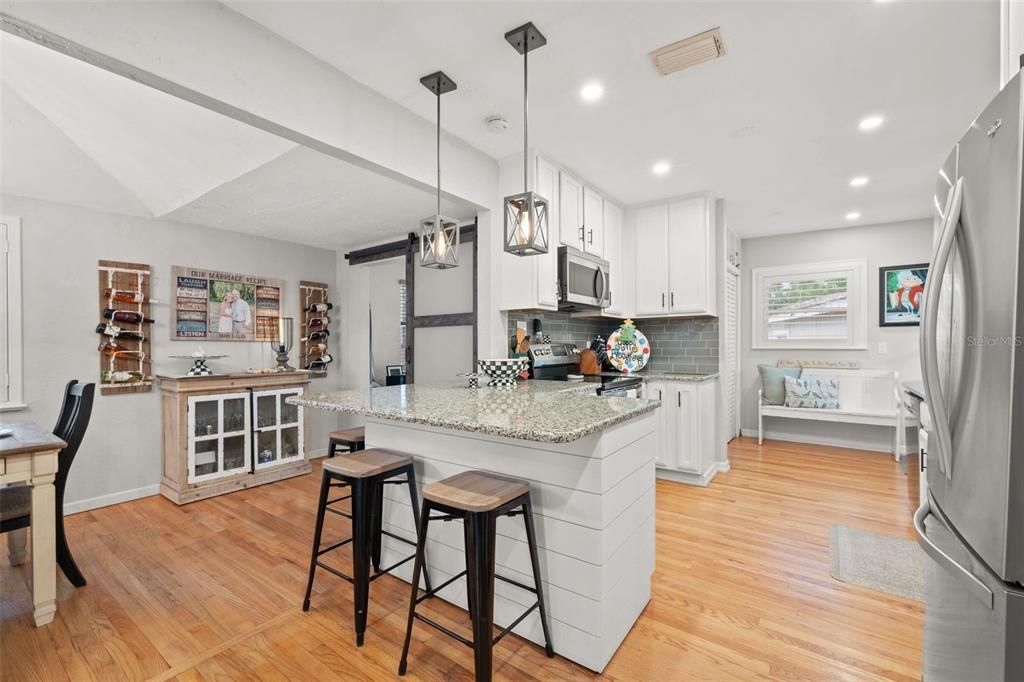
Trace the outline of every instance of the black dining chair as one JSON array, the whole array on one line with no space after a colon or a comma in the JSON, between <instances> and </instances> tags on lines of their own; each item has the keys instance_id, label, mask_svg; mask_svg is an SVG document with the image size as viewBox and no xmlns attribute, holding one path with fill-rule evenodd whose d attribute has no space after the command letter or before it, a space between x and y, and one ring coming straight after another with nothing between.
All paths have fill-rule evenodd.
<instances>
[{"instance_id":1,"label":"black dining chair","mask_svg":"<svg viewBox=\"0 0 1024 682\"><path fill-rule=\"evenodd\" d=\"M68 444L58 453L58 469L55 476L56 534L56 558L58 564L70 582L77 588L87 584L69 549L65 533L63 509L66 484L72 464L83 439L90 420L96 384L84 384L72 379L67 384L62 405L53 434ZM0 489L0 534L27 529L31 524L31 487L27 485L18 485ZM23 561L24 548L16 552L14 540L10 544L12 563ZM24 533L20 542L24 546Z\"/></svg>"}]
</instances>

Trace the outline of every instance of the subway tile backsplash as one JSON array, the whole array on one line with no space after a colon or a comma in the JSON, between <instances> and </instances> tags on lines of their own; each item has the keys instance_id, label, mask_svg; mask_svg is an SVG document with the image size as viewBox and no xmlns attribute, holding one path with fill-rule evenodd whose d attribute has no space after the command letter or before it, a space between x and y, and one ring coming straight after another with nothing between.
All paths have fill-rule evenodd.
<instances>
[{"instance_id":1,"label":"subway tile backsplash","mask_svg":"<svg viewBox=\"0 0 1024 682\"><path fill-rule=\"evenodd\" d=\"M717 317L683 318L645 319L635 321L637 328L647 336L652 348L652 356L646 368L652 371L705 374L718 371L718 348L719 332ZM573 318L569 313L547 312L509 312L508 317L508 332L509 346L513 343L517 321L526 321L528 335L533 334L533 319L540 319L544 333L550 335L552 341L558 343L574 343L583 348L598 335L606 337L620 325L621 321L610 319L591 319Z\"/></svg>"}]
</instances>

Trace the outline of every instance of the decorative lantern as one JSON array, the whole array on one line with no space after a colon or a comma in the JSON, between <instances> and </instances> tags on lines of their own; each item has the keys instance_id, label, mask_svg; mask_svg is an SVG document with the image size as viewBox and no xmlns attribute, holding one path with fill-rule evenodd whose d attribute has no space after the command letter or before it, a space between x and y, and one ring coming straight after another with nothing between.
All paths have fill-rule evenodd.
<instances>
[{"instance_id":1,"label":"decorative lantern","mask_svg":"<svg viewBox=\"0 0 1024 682\"><path fill-rule=\"evenodd\" d=\"M524 125L524 155L523 164L524 192L504 198L504 251L520 256L540 255L548 252L548 219L549 201L528 189L528 52L546 45L546 39L532 23L529 22L506 33L505 38L524 58Z\"/></svg>"},{"instance_id":2,"label":"decorative lantern","mask_svg":"<svg viewBox=\"0 0 1024 682\"><path fill-rule=\"evenodd\" d=\"M458 266L458 257L457 253L460 236L458 221L441 215L441 177L440 154L441 114L440 98L442 94L453 91L458 87L444 72L439 71L419 79L421 83L437 97L437 168L436 213L419 221L418 231L420 242L420 264L425 267L446 269Z\"/></svg>"}]
</instances>

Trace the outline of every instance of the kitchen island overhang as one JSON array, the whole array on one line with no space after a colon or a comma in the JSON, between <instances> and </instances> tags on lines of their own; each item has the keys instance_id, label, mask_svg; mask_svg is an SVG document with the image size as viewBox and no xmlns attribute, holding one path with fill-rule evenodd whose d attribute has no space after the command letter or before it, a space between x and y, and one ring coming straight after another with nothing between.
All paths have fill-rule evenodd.
<instances>
[{"instance_id":1,"label":"kitchen island overhang","mask_svg":"<svg viewBox=\"0 0 1024 682\"><path fill-rule=\"evenodd\" d=\"M478 389L411 385L311 395L293 401L307 407L366 415L366 447L381 447L413 454L421 486L470 469L479 469L529 481L537 530L542 577L555 650L560 655L598 672L602 671L649 600L654 562L655 411L659 401L599 397L563 383L530 381L512 388ZM428 534L427 559L435 585L465 569L463 530L460 523L432 523ZM529 584L532 577L524 527L521 518L501 518L497 524L496 573ZM412 540L415 536L407 491L397 486L385 486L384 528ZM494 623L502 627L513 621L531 602L531 595L501 581L495 583ZM536 643L544 642L537 612L515 627L514 632ZM459 579L437 596L466 609L465 582ZM382 563L390 563L408 554L407 546L384 536ZM408 582L412 571L410 563L394 573Z\"/></svg>"}]
</instances>

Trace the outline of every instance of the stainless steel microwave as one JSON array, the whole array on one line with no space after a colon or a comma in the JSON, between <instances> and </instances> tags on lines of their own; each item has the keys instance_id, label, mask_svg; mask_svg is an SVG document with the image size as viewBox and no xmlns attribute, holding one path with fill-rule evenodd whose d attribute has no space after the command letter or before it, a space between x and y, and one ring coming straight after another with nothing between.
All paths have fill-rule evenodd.
<instances>
[{"instance_id":1,"label":"stainless steel microwave","mask_svg":"<svg viewBox=\"0 0 1024 682\"><path fill-rule=\"evenodd\" d=\"M559 246L558 254L559 310L601 309L610 305L609 275L609 262L571 247Z\"/></svg>"}]
</instances>

